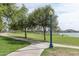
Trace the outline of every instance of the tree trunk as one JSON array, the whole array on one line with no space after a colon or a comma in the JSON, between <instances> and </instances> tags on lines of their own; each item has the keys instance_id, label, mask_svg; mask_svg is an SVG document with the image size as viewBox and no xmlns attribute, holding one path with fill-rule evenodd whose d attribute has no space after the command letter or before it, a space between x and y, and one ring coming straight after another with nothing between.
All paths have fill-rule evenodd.
<instances>
[{"instance_id":1,"label":"tree trunk","mask_svg":"<svg viewBox=\"0 0 79 59\"><path fill-rule=\"evenodd\" d=\"M25 37L27 40L27 31L25 27Z\"/></svg>"},{"instance_id":2,"label":"tree trunk","mask_svg":"<svg viewBox=\"0 0 79 59\"><path fill-rule=\"evenodd\" d=\"M43 27L44 37L44 41L46 41L46 27Z\"/></svg>"}]
</instances>

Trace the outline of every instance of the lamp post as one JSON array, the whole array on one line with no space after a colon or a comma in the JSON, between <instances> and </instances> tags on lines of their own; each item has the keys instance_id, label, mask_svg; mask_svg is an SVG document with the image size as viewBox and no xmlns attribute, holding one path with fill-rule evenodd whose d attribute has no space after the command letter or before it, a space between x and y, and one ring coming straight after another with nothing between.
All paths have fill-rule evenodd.
<instances>
[{"instance_id":1,"label":"lamp post","mask_svg":"<svg viewBox=\"0 0 79 59\"><path fill-rule=\"evenodd\" d=\"M49 15L50 25L50 43L49 48L53 48L52 36L52 21L53 11L51 9L49 12L50 17Z\"/></svg>"}]
</instances>

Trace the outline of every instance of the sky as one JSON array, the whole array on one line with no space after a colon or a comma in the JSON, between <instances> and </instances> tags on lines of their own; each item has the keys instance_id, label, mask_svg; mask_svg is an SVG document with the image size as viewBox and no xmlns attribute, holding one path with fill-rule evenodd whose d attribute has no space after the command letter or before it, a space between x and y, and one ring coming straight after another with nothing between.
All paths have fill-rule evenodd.
<instances>
[{"instance_id":1,"label":"sky","mask_svg":"<svg viewBox=\"0 0 79 59\"><path fill-rule=\"evenodd\" d=\"M79 4L75 3L77 4L71 3L28 3L24 5L29 9L29 12L31 12L35 9L39 7L42 7L46 5L51 5L53 9L54 9L56 14L58 17L57 19L59 24L57 25L63 30L70 29L79 30Z\"/></svg>"}]
</instances>

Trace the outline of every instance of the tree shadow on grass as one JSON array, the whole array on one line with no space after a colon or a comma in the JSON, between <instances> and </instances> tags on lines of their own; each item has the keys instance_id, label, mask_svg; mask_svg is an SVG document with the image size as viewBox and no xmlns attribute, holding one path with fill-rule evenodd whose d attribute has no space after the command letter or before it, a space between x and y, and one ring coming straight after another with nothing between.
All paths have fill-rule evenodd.
<instances>
[{"instance_id":1,"label":"tree shadow on grass","mask_svg":"<svg viewBox=\"0 0 79 59\"><path fill-rule=\"evenodd\" d=\"M4 40L9 44L10 44L14 45L12 44L19 45L19 44L23 45L27 43L27 44L31 44L28 42L20 40L16 40L12 38L1 36L0 37Z\"/></svg>"},{"instance_id":2,"label":"tree shadow on grass","mask_svg":"<svg viewBox=\"0 0 79 59\"><path fill-rule=\"evenodd\" d=\"M21 38L27 41L32 43L33 45L36 44L44 43L49 42L44 40L40 39L42 40L37 39L37 40L33 38L28 38L26 39L25 37L17 36L12 36L16 38Z\"/></svg>"},{"instance_id":3,"label":"tree shadow on grass","mask_svg":"<svg viewBox=\"0 0 79 59\"><path fill-rule=\"evenodd\" d=\"M30 40L35 41L44 42L48 42L46 39L46 41L42 39L41 40L39 39L29 38L29 37L26 39L25 37L17 36L12 36L18 38L22 38L27 40L27 39Z\"/></svg>"}]
</instances>

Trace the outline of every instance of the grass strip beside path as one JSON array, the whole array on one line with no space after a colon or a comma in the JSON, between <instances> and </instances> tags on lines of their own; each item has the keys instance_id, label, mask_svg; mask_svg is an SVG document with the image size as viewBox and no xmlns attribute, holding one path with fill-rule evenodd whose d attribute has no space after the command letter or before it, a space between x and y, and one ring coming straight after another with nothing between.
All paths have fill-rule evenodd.
<instances>
[{"instance_id":1,"label":"grass strip beside path","mask_svg":"<svg viewBox=\"0 0 79 59\"><path fill-rule=\"evenodd\" d=\"M52 37L53 37L53 42L56 43L68 45L79 46L79 38L77 37L71 37L64 35L63 37L59 35L54 33ZM31 32L27 32L27 37L33 39L31 40L36 40L43 41L43 33L39 33ZM9 35L17 37L24 37L24 32L18 32L14 33L9 33ZM49 39L49 34L47 34L46 37L47 40L45 40L49 42L50 38Z\"/></svg>"},{"instance_id":2,"label":"grass strip beside path","mask_svg":"<svg viewBox=\"0 0 79 59\"><path fill-rule=\"evenodd\" d=\"M14 40L16 39L6 37L0 36L0 56L6 55L17 50L18 49L22 48L29 45L31 44L28 42L18 40Z\"/></svg>"},{"instance_id":3,"label":"grass strip beside path","mask_svg":"<svg viewBox=\"0 0 79 59\"><path fill-rule=\"evenodd\" d=\"M79 56L79 50L77 49L68 48L62 47L56 47L52 48L48 48L43 51L41 55L42 56Z\"/></svg>"}]
</instances>

